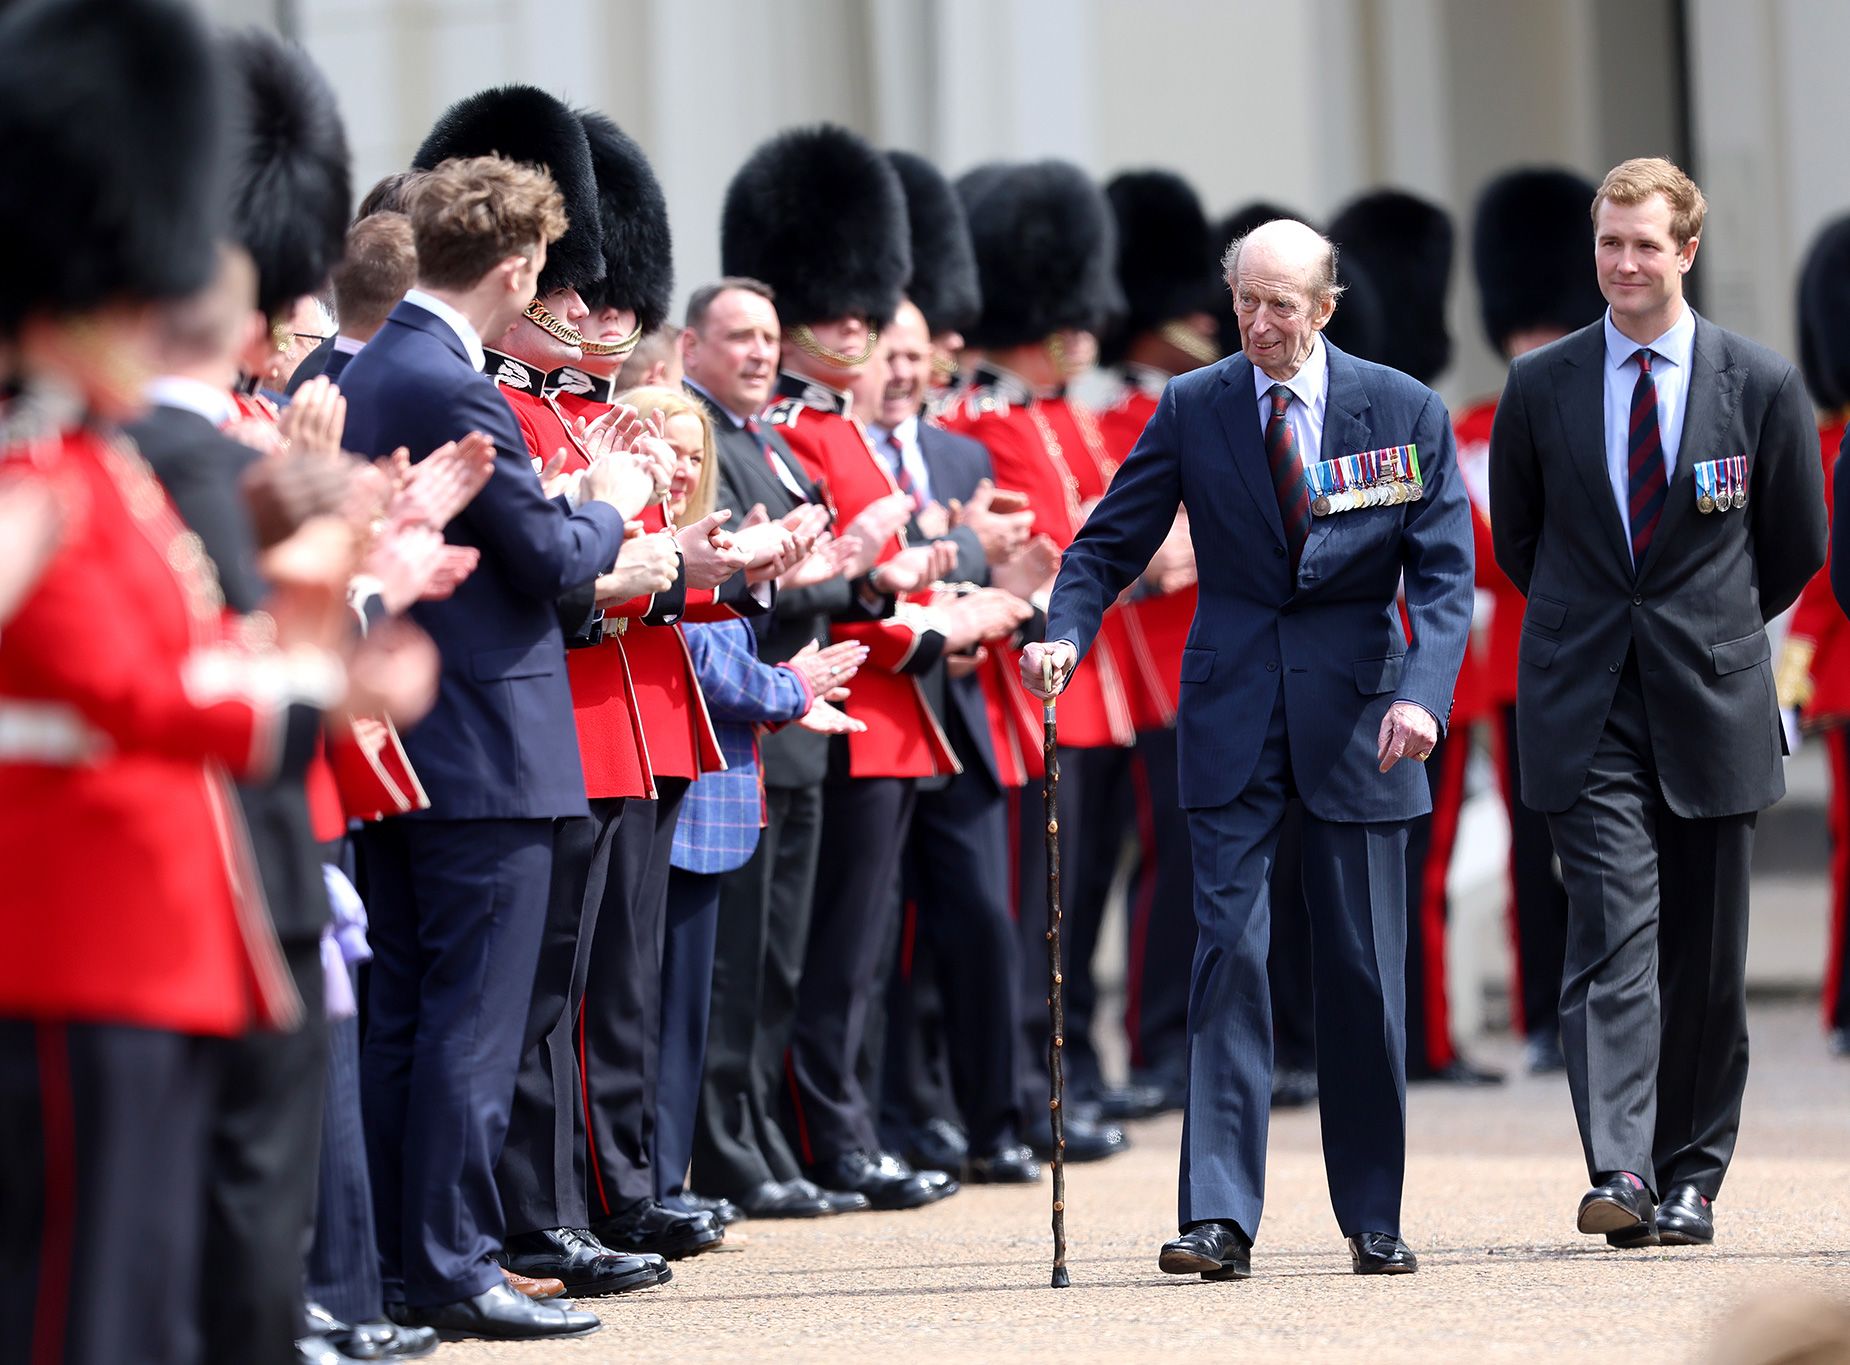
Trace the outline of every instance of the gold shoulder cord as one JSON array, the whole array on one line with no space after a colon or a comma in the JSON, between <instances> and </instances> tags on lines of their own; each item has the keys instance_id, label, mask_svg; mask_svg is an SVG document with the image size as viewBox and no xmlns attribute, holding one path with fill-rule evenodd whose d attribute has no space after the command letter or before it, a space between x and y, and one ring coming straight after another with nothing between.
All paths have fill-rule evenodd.
<instances>
[{"instance_id":1,"label":"gold shoulder cord","mask_svg":"<svg viewBox=\"0 0 1850 1365\"><path fill-rule=\"evenodd\" d=\"M1160 338L1203 366L1215 363L1223 358L1217 347L1180 321L1173 321L1161 327L1158 333Z\"/></svg>"},{"instance_id":2,"label":"gold shoulder cord","mask_svg":"<svg viewBox=\"0 0 1850 1365\"><path fill-rule=\"evenodd\" d=\"M1024 406L1039 435L1045 451L1060 475L1072 526L1076 532L1081 522L1081 506L1078 483L1070 468L1057 435L1043 413L1037 400L1032 400Z\"/></svg>"},{"instance_id":3,"label":"gold shoulder cord","mask_svg":"<svg viewBox=\"0 0 1850 1365\"><path fill-rule=\"evenodd\" d=\"M787 335L805 352L816 359L839 368L855 368L867 362L873 356L878 340L878 328L869 327L866 345L861 353L854 355L828 347L817 341L808 324L798 324L789 329Z\"/></svg>"}]
</instances>

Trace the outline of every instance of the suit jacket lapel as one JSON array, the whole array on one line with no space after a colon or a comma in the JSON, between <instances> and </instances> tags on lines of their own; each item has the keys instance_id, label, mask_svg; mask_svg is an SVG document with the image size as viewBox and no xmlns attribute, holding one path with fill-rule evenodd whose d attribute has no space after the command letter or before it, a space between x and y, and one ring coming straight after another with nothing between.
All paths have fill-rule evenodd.
<instances>
[{"instance_id":1,"label":"suit jacket lapel","mask_svg":"<svg viewBox=\"0 0 1850 1365\"><path fill-rule=\"evenodd\" d=\"M1359 369L1352 358L1325 340L1328 371L1328 389L1321 445L1317 458L1325 462L1372 448L1373 428L1367 417L1370 403L1361 380ZM1313 517L1299 564L1310 559L1330 536L1340 516Z\"/></svg>"},{"instance_id":2,"label":"suit jacket lapel","mask_svg":"<svg viewBox=\"0 0 1850 1365\"><path fill-rule=\"evenodd\" d=\"M1265 451L1253 384L1253 366L1244 356L1238 356L1222 372L1223 389L1217 407L1230 447L1233 464L1280 545L1284 545L1284 529Z\"/></svg>"},{"instance_id":3,"label":"suit jacket lapel","mask_svg":"<svg viewBox=\"0 0 1850 1365\"><path fill-rule=\"evenodd\" d=\"M1604 369L1606 358L1603 324L1594 324L1561 350L1554 367L1554 389L1558 417L1567 442L1569 460L1582 481L1612 551L1628 569L1631 564L1629 528L1621 518L1608 477L1604 417Z\"/></svg>"},{"instance_id":4,"label":"suit jacket lapel","mask_svg":"<svg viewBox=\"0 0 1850 1365\"><path fill-rule=\"evenodd\" d=\"M1726 430L1738 400L1744 372L1734 364L1719 330L1698 315L1676 464L1669 482L1666 504L1651 546L1638 570L1640 579L1663 556L1660 547L1674 534L1695 507L1693 467L1696 463L1740 452L1717 449L1722 433Z\"/></svg>"}]
</instances>

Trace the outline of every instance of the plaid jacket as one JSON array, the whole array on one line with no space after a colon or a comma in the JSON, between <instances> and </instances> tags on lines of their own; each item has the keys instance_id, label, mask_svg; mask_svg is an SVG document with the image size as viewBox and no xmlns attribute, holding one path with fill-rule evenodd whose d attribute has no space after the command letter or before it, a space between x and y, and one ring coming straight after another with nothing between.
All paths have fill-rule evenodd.
<instances>
[{"instance_id":1,"label":"plaid jacket","mask_svg":"<svg viewBox=\"0 0 1850 1365\"><path fill-rule=\"evenodd\" d=\"M792 721L808 711L813 697L805 681L791 668L763 664L756 656L756 635L744 619L686 625L685 637L727 766L724 771L706 773L692 784L682 805L674 836L671 865L686 871L713 874L741 867L754 851L765 819L757 739L760 728Z\"/></svg>"}]
</instances>

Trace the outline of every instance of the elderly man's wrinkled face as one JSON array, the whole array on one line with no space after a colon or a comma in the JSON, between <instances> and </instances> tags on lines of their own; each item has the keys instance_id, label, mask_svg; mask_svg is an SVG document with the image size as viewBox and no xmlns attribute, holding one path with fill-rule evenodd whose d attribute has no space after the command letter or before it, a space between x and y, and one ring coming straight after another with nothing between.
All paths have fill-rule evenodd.
<instances>
[{"instance_id":1,"label":"elderly man's wrinkled face","mask_svg":"<svg viewBox=\"0 0 1850 1365\"><path fill-rule=\"evenodd\" d=\"M1263 242L1248 242L1240 251L1232 284L1233 303L1244 353L1254 365L1274 380L1287 380L1296 373L1310 353L1318 333L1326 325L1334 310L1333 299L1319 296L1316 285L1320 264L1313 260L1298 259Z\"/></svg>"}]
</instances>

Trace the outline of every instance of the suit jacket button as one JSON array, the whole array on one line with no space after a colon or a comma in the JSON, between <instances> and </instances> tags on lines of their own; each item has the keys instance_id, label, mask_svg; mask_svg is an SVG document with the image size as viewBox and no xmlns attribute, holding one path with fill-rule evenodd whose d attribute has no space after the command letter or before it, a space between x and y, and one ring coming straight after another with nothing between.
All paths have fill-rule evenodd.
<instances>
[{"instance_id":1,"label":"suit jacket button","mask_svg":"<svg viewBox=\"0 0 1850 1365\"><path fill-rule=\"evenodd\" d=\"M1275 547L1274 553L1276 558L1283 559L1285 556L1285 550L1281 547Z\"/></svg>"},{"instance_id":2,"label":"suit jacket button","mask_svg":"<svg viewBox=\"0 0 1850 1365\"><path fill-rule=\"evenodd\" d=\"M1642 595L1635 595L1632 601L1634 606L1641 606L1644 601Z\"/></svg>"},{"instance_id":3,"label":"suit jacket button","mask_svg":"<svg viewBox=\"0 0 1850 1365\"><path fill-rule=\"evenodd\" d=\"M1269 661L1266 665L1267 672L1268 671L1276 672L1278 668L1278 664L1274 661Z\"/></svg>"},{"instance_id":4,"label":"suit jacket button","mask_svg":"<svg viewBox=\"0 0 1850 1365\"><path fill-rule=\"evenodd\" d=\"M1616 673L1620 671L1620 665L1616 664L1609 665L1609 673Z\"/></svg>"}]
</instances>

